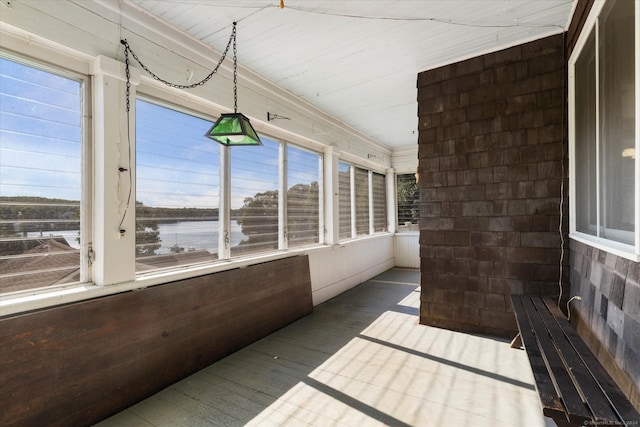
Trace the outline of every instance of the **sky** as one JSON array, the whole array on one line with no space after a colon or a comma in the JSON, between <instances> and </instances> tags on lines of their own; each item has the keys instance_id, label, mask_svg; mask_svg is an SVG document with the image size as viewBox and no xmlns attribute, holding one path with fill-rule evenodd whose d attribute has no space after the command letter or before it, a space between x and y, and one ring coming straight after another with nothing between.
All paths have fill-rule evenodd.
<instances>
[{"instance_id":1,"label":"sky","mask_svg":"<svg viewBox=\"0 0 640 427\"><path fill-rule=\"evenodd\" d=\"M76 200L80 200L81 166L81 140L82 136L81 117L81 83L2 58L0 58L0 196L35 196Z\"/></svg>"},{"instance_id":2,"label":"sky","mask_svg":"<svg viewBox=\"0 0 640 427\"><path fill-rule=\"evenodd\" d=\"M0 196L35 196L79 200L81 195L82 83L0 57ZM136 102L136 199L148 206L214 208L219 205L219 145L203 135L212 125L211 121L139 99ZM278 189L279 143L262 135L263 147L235 147L231 149L232 209L241 207L245 198L260 192ZM299 183L307 184L320 178L320 155L288 146L289 187Z\"/></svg>"},{"instance_id":3,"label":"sky","mask_svg":"<svg viewBox=\"0 0 640 427\"><path fill-rule=\"evenodd\" d=\"M137 142L137 200L149 206L184 207L218 207L219 179L219 144L204 136L213 123L206 120L142 100L136 101ZM264 146L240 146L231 148L231 209L241 208L245 198L251 197L260 192L277 190L279 183L279 142L260 134ZM301 183L308 184L313 181L319 181L320 155L288 145L288 187Z\"/></svg>"}]
</instances>

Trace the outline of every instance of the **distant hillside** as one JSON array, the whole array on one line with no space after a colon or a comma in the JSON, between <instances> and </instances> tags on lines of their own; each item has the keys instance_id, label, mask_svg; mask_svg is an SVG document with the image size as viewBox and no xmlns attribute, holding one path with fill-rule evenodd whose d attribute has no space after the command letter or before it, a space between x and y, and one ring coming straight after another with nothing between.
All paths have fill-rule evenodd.
<instances>
[{"instance_id":1,"label":"distant hillside","mask_svg":"<svg viewBox=\"0 0 640 427\"><path fill-rule=\"evenodd\" d=\"M47 232L79 229L80 205L79 200L70 200L40 197L22 196L0 196L0 237L7 237L19 235L29 232ZM138 218L159 223L171 223L181 221L215 221L219 219L219 208L181 208L149 207L137 201L136 206L136 214ZM232 217L236 217L238 212L232 211Z\"/></svg>"},{"instance_id":2,"label":"distant hillside","mask_svg":"<svg viewBox=\"0 0 640 427\"><path fill-rule=\"evenodd\" d=\"M154 220L160 223L170 223L180 221L195 221L199 220L206 221L215 221L219 219L219 208L178 208L152 207L146 206L140 202L136 202L136 216L141 219L150 220Z\"/></svg>"},{"instance_id":3,"label":"distant hillside","mask_svg":"<svg viewBox=\"0 0 640 427\"><path fill-rule=\"evenodd\" d=\"M62 230L73 230L79 228L80 208L79 201L38 197L19 196L14 197L0 196L0 205L0 237L5 237L18 235L28 232L48 232Z\"/></svg>"}]
</instances>

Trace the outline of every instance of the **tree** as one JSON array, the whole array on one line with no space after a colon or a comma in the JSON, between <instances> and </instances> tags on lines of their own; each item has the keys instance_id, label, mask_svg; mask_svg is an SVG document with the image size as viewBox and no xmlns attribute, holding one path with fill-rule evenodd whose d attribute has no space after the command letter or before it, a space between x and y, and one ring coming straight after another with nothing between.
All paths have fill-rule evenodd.
<instances>
[{"instance_id":1,"label":"tree","mask_svg":"<svg viewBox=\"0 0 640 427\"><path fill-rule=\"evenodd\" d=\"M158 221L153 218L153 208L145 207L142 202L136 201L136 256L146 256L155 255L157 250L161 247L161 242Z\"/></svg>"},{"instance_id":2,"label":"tree","mask_svg":"<svg viewBox=\"0 0 640 427\"><path fill-rule=\"evenodd\" d=\"M80 218L80 201L69 200L31 196L0 196L0 217L4 220L0 228L0 237L11 237L15 236L26 237L29 232L43 232L52 233L63 230L79 230Z\"/></svg>"},{"instance_id":3,"label":"tree","mask_svg":"<svg viewBox=\"0 0 640 427\"><path fill-rule=\"evenodd\" d=\"M243 206L239 211L240 215L236 222L242 227L242 232L250 238L243 244L264 244L272 247L278 243L278 190L272 190L256 194L252 197L245 198ZM287 230L289 242L318 242L319 224L319 187L317 181L310 184L296 184L287 191Z\"/></svg>"},{"instance_id":4,"label":"tree","mask_svg":"<svg viewBox=\"0 0 640 427\"><path fill-rule=\"evenodd\" d=\"M278 241L278 190L271 190L261 193L257 193L252 197L248 197L244 199L243 207L239 209L240 216L236 221L242 228L242 232L249 237L248 244L261 243L273 243Z\"/></svg>"},{"instance_id":5,"label":"tree","mask_svg":"<svg viewBox=\"0 0 640 427\"><path fill-rule=\"evenodd\" d=\"M419 191L415 176L412 174L405 174L397 176L397 192L398 214L398 223L402 226L406 221L416 225L419 221Z\"/></svg>"},{"instance_id":6,"label":"tree","mask_svg":"<svg viewBox=\"0 0 640 427\"><path fill-rule=\"evenodd\" d=\"M297 184L291 187L287 193L288 202L287 211L287 227L288 237L290 242L296 241L300 243L313 243L318 241L319 225L319 188L318 183L314 181L310 185L304 184Z\"/></svg>"}]
</instances>

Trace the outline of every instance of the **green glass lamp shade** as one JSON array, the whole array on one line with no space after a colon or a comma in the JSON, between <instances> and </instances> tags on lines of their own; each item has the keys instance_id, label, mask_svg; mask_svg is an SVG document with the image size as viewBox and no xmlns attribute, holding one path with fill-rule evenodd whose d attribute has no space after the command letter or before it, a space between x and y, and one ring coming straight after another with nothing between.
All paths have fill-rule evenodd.
<instances>
[{"instance_id":1,"label":"green glass lamp shade","mask_svg":"<svg viewBox=\"0 0 640 427\"><path fill-rule=\"evenodd\" d=\"M263 145L257 134L251 125L249 119L241 113L231 113L229 114L222 114L205 136L216 141L221 144L228 146L255 145Z\"/></svg>"}]
</instances>

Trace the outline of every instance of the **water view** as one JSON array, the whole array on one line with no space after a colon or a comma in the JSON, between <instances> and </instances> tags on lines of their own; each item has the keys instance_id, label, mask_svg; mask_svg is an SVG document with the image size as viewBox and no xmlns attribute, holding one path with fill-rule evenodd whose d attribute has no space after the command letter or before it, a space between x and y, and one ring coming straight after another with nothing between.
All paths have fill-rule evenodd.
<instances>
[{"instance_id":1,"label":"water view","mask_svg":"<svg viewBox=\"0 0 640 427\"><path fill-rule=\"evenodd\" d=\"M181 248L185 251L204 249L212 253L218 253L219 221L183 221L179 222L166 224L158 224L161 242L161 247L155 252L158 254L164 254L172 252L173 248ZM246 235L242 233L242 230L235 220L231 220L231 225L230 246L236 246L243 240L249 239Z\"/></svg>"},{"instance_id":2,"label":"water view","mask_svg":"<svg viewBox=\"0 0 640 427\"><path fill-rule=\"evenodd\" d=\"M158 223L159 237L161 241L161 246L156 252L156 254L167 254L177 247L185 251L204 249L212 253L217 253L218 249L219 221L182 221L174 223ZM76 249L80 248L78 230L63 230L52 232L28 232L28 238L63 236L70 246ZM243 240L248 239L236 221L232 219L231 224L230 246L236 246Z\"/></svg>"}]
</instances>

